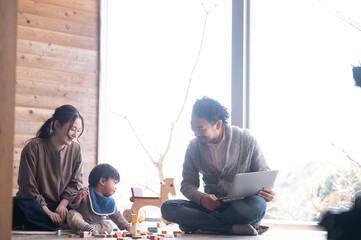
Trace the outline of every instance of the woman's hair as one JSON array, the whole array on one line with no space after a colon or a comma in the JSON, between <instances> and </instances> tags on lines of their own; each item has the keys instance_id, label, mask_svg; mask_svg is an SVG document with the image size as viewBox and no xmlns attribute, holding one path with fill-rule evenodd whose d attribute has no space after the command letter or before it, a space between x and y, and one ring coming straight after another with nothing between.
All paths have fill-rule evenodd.
<instances>
[{"instance_id":1,"label":"woman's hair","mask_svg":"<svg viewBox=\"0 0 361 240\"><path fill-rule=\"evenodd\" d=\"M194 103L193 108L193 113L198 117L207 119L211 124L215 124L218 120L222 120L223 124L227 124L229 116L228 109L215 100L206 96L202 97L204 98L199 99Z\"/></svg>"},{"instance_id":2,"label":"woman's hair","mask_svg":"<svg viewBox=\"0 0 361 240\"><path fill-rule=\"evenodd\" d=\"M43 138L45 139L50 137L54 134L55 130L54 123L57 119L61 126L70 121L70 125L68 131L69 133L70 128L73 126L74 122L77 118L80 118L82 122L82 130L78 138L81 136L84 130L84 122L83 118L78 110L74 107L70 105L64 105L57 108L51 118L48 119L42 126L38 131L36 135L37 138Z\"/></svg>"},{"instance_id":3,"label":"woman's hair","mask_svg":"<svg viewBox=\"0 0 361 240\"><path fill-rule=\"evenodd\" d=\"M102 163L104 164L99 164L93 168L89 175L88 181L89 183L89 187L96 187L100 179L104 177L105 181L109 179L110 178L118 181L120 180L120 176L118 171L112 166L110 164Z\"/></svg>"}]
</instances>

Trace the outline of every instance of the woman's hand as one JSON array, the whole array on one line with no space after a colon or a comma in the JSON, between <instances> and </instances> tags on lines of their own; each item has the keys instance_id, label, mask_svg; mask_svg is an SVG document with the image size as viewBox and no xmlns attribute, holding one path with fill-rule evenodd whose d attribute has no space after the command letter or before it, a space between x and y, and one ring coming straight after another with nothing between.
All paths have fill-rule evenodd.
<instances>
[{"instance_id":1,"label":"woman's hand","mask_svg":"<svg viewBox=\"0 0 361 240\"><path fill-rule=\"evenodd\" d=\"M69 210L65 207L60 205L56 208L55 213L59 215L62 220L62 222L64 222L66 218L68 211Z\"/></svg>"},{"instance_id":2,"label":"woman's hand","mask_svg":"<svg viewBox=\"0 0 361 240\"><path fill-rule=\"evenodd\" d=\"M217 197L215 195L211 194L206 194L201 197L201 205L205 208L211 211L215 210L216 208L220 207L221 204L217 201Z\"/></svg>"},{"instance_id":3,"label":"woman's hand","mask_svg":"<svg viewBox=\"0 0 361 240\"><path fill-rule=\"evenodd\" d=\"M125 226L126 231L130 232L130 224L129 224Z\"/></svg>"},{"instance_id":4,"label":"woman's hand","mask_svg":"<svg viewBox=\"0 0 361 240\"><path fill-rule=\"evenodd\" d=\"M49 216L51 220L55 225L59 226L63 223L63 219L61 218L59 214L55 213L50 211L50 212L47 213Z\"/></svg>"},{"instance_id":5,"label":"woman's hand","mask_svg":"<svg viewBox=\"0 0 361 240\"><path fill-rule=\"evenodd\" d=\"M64 222L67 216L68 211L67 207L69 203L70 202L66 199L62 199L55 211L55 213L59 215L61 218L62 223Z\"/></svg>"},{"instance_id":6,"label":"woman's hand","mask_svg":"<svg viewBox=\"0 0 361 240\"><path fill-rule=\"evenodd\" d=\"M59 214L58 214L54 212L50 211L46 205L43 205L42 207L45 213L49 216L51 220L55 225L59 226L61 225L63 221Z\"/></svg>"},{"instance_id":7,"label":"woman's hand","mask_svg":"<svg viewBox=\"0 0 361 240\"><path fill-rule=\"evenodd\" d=\"M264 188L264 189L259 191L258 195L262 197L267 201L265 202L269 202L272 201L274 197L276 194L272 189L268 188Z\"/></svg>"}]
</instances>

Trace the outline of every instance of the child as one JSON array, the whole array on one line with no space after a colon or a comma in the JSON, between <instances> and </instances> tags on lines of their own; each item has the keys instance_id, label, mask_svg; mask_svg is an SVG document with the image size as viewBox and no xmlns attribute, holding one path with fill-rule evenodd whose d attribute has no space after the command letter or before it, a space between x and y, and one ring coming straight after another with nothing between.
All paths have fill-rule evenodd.
<instances>
[{"instance_id":1,"label":"child","mask_svg":"<svg viewBox=\"0 0 361 240\"><path fill-rule=\"evenodd\" d=\"M74 194L70 199L69 206L75 210L70 210L67 216L67 222L72 229L76 231L88 231L93 232L96 234L106 232L111 233L113 230L113 226L111 222L106 220L106 215L117 225L119 229L123 229L130 230L130 226L116 207L115 201L111 196L115 193L117 184L118 184L120 177L118 172L115 168L108 164L99 164L92 169L89 176L89 189L83 188L79 192Z\"/></svg>"}]
</instances>

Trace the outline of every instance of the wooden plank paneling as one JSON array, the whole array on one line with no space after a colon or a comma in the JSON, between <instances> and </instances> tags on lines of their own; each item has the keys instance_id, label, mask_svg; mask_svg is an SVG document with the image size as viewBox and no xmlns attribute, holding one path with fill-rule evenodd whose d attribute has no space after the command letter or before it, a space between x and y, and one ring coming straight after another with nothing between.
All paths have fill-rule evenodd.
<instances>
[{"instance_id":1,"label":"wooden plank paneling","mask_svg":"<svg viewBox=\"0 0 361 240\"><path fill-rule=\"evenodd\" d=\"M79 87L75 87L67 85L57 85L50 83L22 80L18 80L16 85L18 94L30 94L48 96L58 97L60 98L67 97L67 99L71 99L76 101L76 100L85 96L92 96L96 98L97 94L96 89L92 88Z\"/></svg>"},{"instance_id":2,"label":"wooden plank paneling","mask_svg":"<svg viewBox=\"0 0 361 240\"><path fill-rule=\"evenodd\" d=\"M17 66L16 73L18 79L28 80L32 80L45 82L49 82L65 84L69 84L75 86L81 86L92 87L97 88L98 83L97 79L97 75L91 73L85 74L80 73L64 72L57 71L44 69L40 69L28 67Z\"/></svg>"},{"instance_id":3,"label":"wooden plank paneling","mask_svg":"<svg viewBox=\"0 0 361 240\"><path fill-rule=\"evenodd\" d=\"M0 210L1 216L0 227L1 239L6 240L11 240L12 214L12 193L13 185L11 180L13 175L12 173L13 163L13 151L15 108L15 81L16 77L15 73L16 63L15 57L16 49L16 19L15 15L17 11L17 0L11 1L0 1L0 86L0 183Z\"/></svg>"},{"instance_id":4,"label":"wooden plank paneling","mask_svg":"<svg viewBox=\"0 0 361 240\"><path fill-rule=\"evenodd\" d=\"M54 112L55 108L65 104L70 104L78 108L84 118L85 125L83 135L79 138L82 149L84 163L84 182L87 186L88 174L97 162L98 102L98 85L99 65L98 61L99 27L99 13L98 0L19 0L17 38L17 45L16 72L17 76L16 85L14 150L13 180L14 186L12 191L15 195L17 188L17 178L21 152L24 146L29 139L33 138L40 127Z\"/></svg>"},{"instance_id":5,"label":"wooden plank paneling","mask_svg":"<svg viewBox=\"0 0 361 240\"><path fill-rule=\"evenodd\" d=\"M85 11L94 13L98 13L98 1L96 0L51 0L37 0L37 2L45 3L50 4L55 6L66 7L71 7L76 10L79 11Z\"/></svg>"},{"instance_id":6,"label":"wooden plank paneling","mask_svg":"<svg viewBox=\"0 0 361 240\"><path fill-rule=\"evenodd\" d=\"M84 62L91 63L95 65L97 64L97 51L93 50L82 49L70 47L62 46L54 44L39 42L19 39L17 43L17 53L24 53L44 56L79 62Z\"/></svg>"},{"instance_id":7,"label":"wooden plank paneling","mask_svg":"<svg viewBox=\"0 0 361 240\"><path fill-rule=\"evenodd\" d=\"M18 26L18 30L17 34L19 39L23 39L42 42L56 44L66 46L83 49L98 50L98 42L93 38L63 33L34 28L25 26Z\"/></svg>"},{"instance_id":8,"label":"wooden plank paneling","mask_svg":"<svg viewBox=\"0 0 361 240\"><path fill-rule=\"evenodd\" d=\"M56 58L49 57L45 57L40 55L27 54L23 53L17 53L17 65L31 68L35 68L51 70L58 71L66 72L81 73L85 74L90 73L97 74L97 65L95 64L83 62L65 60Z\"/></svg>"},{"instance_id":9,"label":"wooden plank paneling","mask_svg":"<svg viewBox=\"0 0 361 240\"><path fill-rule=\"evenodd\" d=\"M96 26L85 25L83 24L79 24L66 20L56 19L49 17L45 17L33 14L19 12L18 17L18 25L42 29L50 31L60 32L70 34L88 37L96 39L97 35L97 30Z\"/></svg>"},{"instance_id":10,"label":"wooden plank paneling","mask_svg":"<svg viewBox=\"0 0 361 240\"><path fill-rule=\"evenodd\" d=\"M27 13L36 15L55 19L66 20L74 23L98 27L98 16L97 12L92 12L84 11L77 9L73 8L71 4L65 7L61 7L46 3L43 3L36 0L19 0L19 6L18 11L21 13Z\"/></svg>"},{"instance_id":11,"label":"wooden plank paneling","mask_svg":"<svg viewBox=\"0 0 361 240\"><path fill-rule=\"evenodd\" d=\"M80 99L75 102L65 96L62 98L55 97L51 96L45 96L30 94L16 94L16 106L28 107L32 107L35 106L41 108L46 108L50 109L52 108L54 109L62 105L73 103L71 104L80 108L82 113L89 113L96 114L97 112L97 99L93 99L89 96L88 95L89 99L84 98Z\"/></svg>"}]
</instances>

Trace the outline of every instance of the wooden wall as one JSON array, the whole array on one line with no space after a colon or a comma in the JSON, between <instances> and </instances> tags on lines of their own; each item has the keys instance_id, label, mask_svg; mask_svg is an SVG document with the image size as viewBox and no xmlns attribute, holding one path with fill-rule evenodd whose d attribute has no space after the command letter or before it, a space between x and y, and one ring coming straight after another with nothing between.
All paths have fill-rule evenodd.
<instances>
[{"instance_id":1,"label":"wooden wall","mask_svg":"<svg viewBox=\"0 0 361 240\"><path fill-rule=\"evenodd\" d=\"M13 0L11 1L0 1L0 86L0 217L1 215L0 226L1 240L11 240L12 208L12 187L11 180L12 176L13 158L14 121L15 89L15 82L16 62L15 58L16 52L16 17L17 1Z\"/></svg>"},{"instance_id":2,"label":"wooden wall","mask_svg":"<svg viewBox=\"0 0 361 240\"><path fill-rule=\"evenodd\" d=\"M99 5L98 0L18 0L18 11L16 69L15 137L14 145L13 194L17 192L17 181L21 150L24 146L26 141L34 136L40 127L53 113L56 108L64 104L71 104L79 109L84 118L85 130L80 138L84 162L84 186L88 184L87 177L90 171L97 163L98 99L98 81Z\"/></svg>"}]
</instances>

